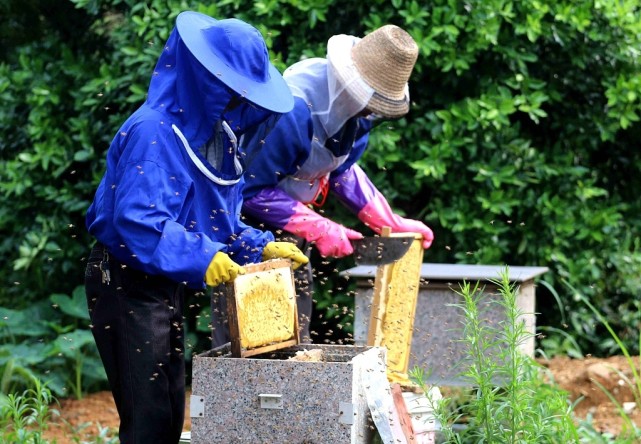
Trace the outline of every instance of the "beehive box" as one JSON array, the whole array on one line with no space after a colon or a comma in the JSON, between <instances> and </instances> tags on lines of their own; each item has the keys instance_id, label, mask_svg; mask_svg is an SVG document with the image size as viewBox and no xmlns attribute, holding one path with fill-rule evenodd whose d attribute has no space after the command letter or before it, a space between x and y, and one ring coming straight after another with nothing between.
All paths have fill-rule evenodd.
<instances>
[{"instance_id":1,"label":"beehive box","mask_svg":"<svg viewBox=\"0 0 641 444\"><path fill-rule=\"evenodd\" d=\"M228 443L276 444L281 443L309 443L323 444L370 443L374 431L362 380L366 372L386 372L384 348L377 347L306 344L294 346L246 358L232 358L229 345L194 356L193 363L192 393L190 404L192 444ZM324 361L307 361L291 360L299 351L321 350Z\"/></svg>"}]
</instances>

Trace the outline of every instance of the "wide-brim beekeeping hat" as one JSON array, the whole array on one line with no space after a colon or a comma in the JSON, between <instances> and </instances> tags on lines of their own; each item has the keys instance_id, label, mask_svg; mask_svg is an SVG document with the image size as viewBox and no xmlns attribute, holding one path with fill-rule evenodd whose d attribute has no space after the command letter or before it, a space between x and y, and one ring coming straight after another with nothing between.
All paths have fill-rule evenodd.
<instances>
[{"instance_id":1,"label":"wide-brim beekeeping hat","mask_svg":"<svg viewBox=\"0 0 641 444\"><path fill-rule=\"evenodd\" d=\"M365 100L370 95L366 107L372 113L389 118L401 117L408 112L410 104L408 82L418 56L418 45L407 32L395 25L386 25L381 27L359 40L345 35L334 36L328 40L327 58L338 79L357 100ZM373 90L373 94L363 87L355 76L359 77Z\"/></svg>"},{"instance_id":2,"label":"wide-brim beekeeping hat","mask_svg":"<svg viewBox=\"0 0 641 444\"><path fill-rule=\"evenodd\" d=\"M191 11L179 13L176 22L176 27L182 40L192 54L205 68L222 82L245 99L265 109L278 113L286 113L293 108L294 100L290 90L279 71L270 63L268 51L263 37L256 28L238 19L228 19L218 20L203 14Z\"/></svg>"}]
</instances>

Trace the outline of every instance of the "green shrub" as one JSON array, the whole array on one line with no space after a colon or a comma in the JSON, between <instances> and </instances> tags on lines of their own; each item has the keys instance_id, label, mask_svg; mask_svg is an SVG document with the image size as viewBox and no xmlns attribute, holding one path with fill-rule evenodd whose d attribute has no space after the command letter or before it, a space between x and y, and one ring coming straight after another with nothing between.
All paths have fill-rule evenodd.
<instances>
[{"instance_id":1,"label":"green shrub","mask_svg":"<svg viewBox=\"0 0 641 444\"><path fill-rule=\"evenodd\" d=\"M637 406L641 406L641 359L639 356L633 357L625 343L617 334L612 327L609 321L605 317L581 292L569 285L568 286L573 292L598 320L601 325L607 330L611 337L618 347L617 351L625 357L631 373L631 377L626 376L623 372L616 370L620 379L629 389L633 397L633 401ZM640 442L641 438L641 427L633 422L629 415L611 392L606 389L602 384L595 380L595 384L607 395L610 400L616 407L623 421L623 429L619 437L621 442L630 443ZM641 331L641 325L637 325L636 329ZM641 338L640 336L638 347L641 348Z\"/></svg>"},{"instance_id":2,"label":"green shrub","mask_svg":"<svg viewBox=\"0 0 641 444\"><path fill-rule=\"evenodd\" d=\"M639 188L641 80L638 55L641 50L641 10L633 0L482 0L458 1L374 0L366 2L319 0L220 1L214 2L155 0L143 3L126 0L78 0L58 2L55 9L45 0L0 5L11 26L0 31L0 130L4 136L0 139L0 255L7 266L0 268L0 306L22 307L55 293L69 294L81 281L84 262L91 240L84 229L83 217L104 168L104 153L119 124L143 101L154 63L179 11L193 9L218 17L237 16L257 26L265 36L279 70L303 57L324 56L327 37L337 33L361 35L385 23L395 23L409 30L420 46L420 55L410 83L412 107L406 118L377 127L362 165L400 213L425 220L435 231L436 241L426 253L426 261L550 266L550 284L564 278L581 288L610 321L612 329L636 352L638 331L627 326L639 322L638 297L640 203L635 191ZM574 299L562 300L564 312L571 313L566 332L576 338L577 346L596 355L611 353L616 347L605 330L591 321L591 313ZM538 324L564 329L551 295L541 288ZM316 295L320 307L333 307L340 282L333 282ZM565 338L549 329L547 339L561 352ZM330 271L351 265L348 259L327 266ZM354 221L339 210L339 221Z\"/></svg>"},{"instance_id":3,"label":"green shrub","mask_svg":"<svg viewBox=\"0 0 641 444\"><path fill-rule=\"evenodd\" d=\"M431 402L435 417L440 425L441 442L462 444L489 443L559 443L604 443L628 444L639 442L641 431L630 419L616 399L606 391L614 404L618 406L624 426L619 436L597 432L589 420L578 420L573 414L574 405L570 403L568 393L556 385L551 372L531 358L520 352L520 346L529 336L521 319L522 314L516 303L518 288L510 282L507 267L494 282L502 298L490 301L490 305L500 304L505 319L497 324L486 323L480 302L486 296L481 288L465 282L457 293L461 296L461 303L456 305L464 316L462 342L467 346L462 363L465 368L459 375L465 384L457 389L445 387L447 395L441 399L430 398L430 388L426 383L425 373L430 369L414 368L410 376L421 388ZM587 301L582 300L610 332L629 361L633 375L631 379L620 373L621 377L630 388L637 403L641 402L641 382L637 368L627 349L616 336L601 313Z\"/></svg>"}]
</instances>

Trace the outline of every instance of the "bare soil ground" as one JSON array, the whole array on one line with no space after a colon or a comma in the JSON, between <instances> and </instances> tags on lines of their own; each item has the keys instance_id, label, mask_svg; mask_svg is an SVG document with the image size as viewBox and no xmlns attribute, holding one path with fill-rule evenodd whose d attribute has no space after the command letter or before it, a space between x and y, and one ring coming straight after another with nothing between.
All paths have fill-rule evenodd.
<instances>
[{"instance_id":1,"label":"bare soil ground","mask_svg":"<svg viewBox=\"0 0 641 444\"><path fill-rule=\"evenodd\" d=\"M632 391L626 381L634 381L631 367L625 356L615 356L603 359L599 358L572 359L565 357L556 357L547 361L539 359L539 362L549 368L556 383L562 388L567 391L572 402L579 400L574 409L575 417L583 419L591 415L596 430L619 435L622 429L623 421L617 406L610 400L606 391L610 393L617 401L621 405L635 401ZM634 424L641 427L641 406L636 405L628 415ZM632 358L638 376L641 363L639 356Z\"/></svg>"},{"instance_id":2,"label":"bare soil ground","mask_svg":"<svg viewBox=\"0 0 641 444\"><path fill-rule=\"evenodd\" d=\"M90 394L80 400L72 399L61 400L58 404L50 407L59 411L60 415L53 419L44 436L49 442L60 444L66 444L93 443L100 434L101 429L109 428L109 436L117 435L119 420L113 397L108 390ZM190 392L186 393L186 409L184 431L190 430L189 401Z\"/></svg>"},{"instance_id":3,"label":"bare soil ground","mask_svg":"<svg viewBox=\"0 0 641 444\"><path fill-rule=\"evenodd\" d=\"M620 404L634 401L632 393L625 383L624 378L632 378L632 373L628 362L624 356L616 356L605 359L589 358L579 360L562 357L556 357L548 361L540 360L551 372L556 383L567 392L572 403L582 397L574 409L576 417L582 419L591 416L596 429L603 432L609 432L615 435L620 433L622 426L622 420L618 410L605 393L595 382L596 381L608 390ZM81 400L65 399L57 406L61 416L52 422L45 436L50 441L56 440L57 444L76 444L80 442L94 442L99 433L99 427L117 429L118 425L118 416L110 392L99 392L87 396ZM641 406L636 406L629 415L636 425L641 426ZM184 430L190 430L189 410L187 411ZM633 358L638 370L640 360L638 356ZM80 441L72 439L75 435Z\"/></svg>"}]
</instances>

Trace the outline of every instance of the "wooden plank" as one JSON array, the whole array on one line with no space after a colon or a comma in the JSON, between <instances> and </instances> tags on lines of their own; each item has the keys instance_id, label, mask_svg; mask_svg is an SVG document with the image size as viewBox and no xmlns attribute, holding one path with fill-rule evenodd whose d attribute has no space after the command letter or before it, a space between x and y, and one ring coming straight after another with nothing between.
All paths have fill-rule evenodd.
<instances>
[{"instance_id":1,"label":"wooden plank","mask_svg":"<svg viewBox=\"0 0 641 444\"><path fill-rule=\"evenodd\" d=\"M287 259L273 259L271 260L258 263L247 264L243 266L247 274L252 274L274 269L278 268L291 267L291 261Z\"/></svg>"},{"instance_id":2,"label":"wooden plank","mask_svg":"<svg viewBox=\"0 0 641 444\"><path fill-rule=\"evenodd\" d=\"M245 349L241 350L241 357L246 357L253 356L266 353L277 350L293 346L298 345L299 341L294 339L286 341L277 343L252 349L246 350Z\"/></svg>"},{"instance_id":3,"label":"wooden plank","mask_svg":"<svg viewBox=\"0 0 641 444\"><path fill-rule=\"evenodd\" d=\"M395 383L390 385L395 408L398 414L402 431L408 443L414 443L416 438L414 432L411 417L409 413L404 399L402 393L401 384Z\"/></svg>"}]
</instances>

